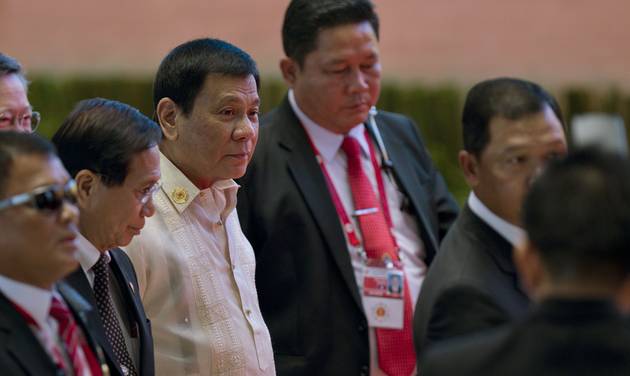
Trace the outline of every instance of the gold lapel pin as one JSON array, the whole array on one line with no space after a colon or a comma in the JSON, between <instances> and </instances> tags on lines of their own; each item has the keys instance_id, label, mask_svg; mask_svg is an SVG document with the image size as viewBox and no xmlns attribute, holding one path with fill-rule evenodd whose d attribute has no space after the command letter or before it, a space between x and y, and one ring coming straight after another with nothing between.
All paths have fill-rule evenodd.
<instances>
[{"instance_id":1,"label":"gold lapel pin","mask_svg":"<svg viewBox=\"0 0 630 376\"><path fill-rule=\"evenodd\" d=\"M186 189L182 187L178 187L174 188L171 194L171 196L174 202L178 204L184 204L187 202L188 198L188 193Z\"/></svg>"}]
</instances>

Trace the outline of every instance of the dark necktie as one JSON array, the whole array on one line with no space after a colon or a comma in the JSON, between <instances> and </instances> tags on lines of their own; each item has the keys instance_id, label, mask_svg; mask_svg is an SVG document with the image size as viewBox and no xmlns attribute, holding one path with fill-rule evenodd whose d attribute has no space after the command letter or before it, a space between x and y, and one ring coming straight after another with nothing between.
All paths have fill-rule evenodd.
<instances>
[{"instance_id":1,"label":"dark necktie","mask_svg":"<svg viewBox=\"0 0 630 376\"><path fill-rule=\"evenodd\" d=\"M93 288L101 318L103 322L106 335L117 359L125 375L137 375L137 372L127 349L120 323L117 316L109 290L109 275L108 258L102 253L100 257L95 265L91 269L94 273L94 284Z\"/></svg>"},{"instance_id":2,"label":"dark necktie","mask_svg":"<svg viewBox=\"0 0 630 376\"><path fill-rule=\"evenodd\" d=\"M392 261L399 261L397 249L381 205L362 166L359 143L354 137L346 136L343 141L342 148L347 157L348 178L353 198L355 212L366 208L371 213L358 216L358 220L363 242L363 246L368 258L382 260L384 256L388 256ZM407 282L405 277L404 284L404 312L402 329L392 329L380 328L376 329L379 368L390 376L410 376L415 366L415 354L413 345L411 324L412 320L411 301Z\"/></svg>"}]
</instances>

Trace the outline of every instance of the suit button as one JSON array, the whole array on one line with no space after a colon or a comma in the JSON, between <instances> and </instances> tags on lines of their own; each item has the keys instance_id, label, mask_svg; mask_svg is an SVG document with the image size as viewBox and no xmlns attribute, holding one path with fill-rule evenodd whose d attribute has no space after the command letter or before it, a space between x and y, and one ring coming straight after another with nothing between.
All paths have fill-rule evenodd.
<instances>
[{"instance_id":1,"label":"suit button","mask_svg":"<svg viewBox=\"0 0 630 376\"><path fill-rule=\"evenodd\" d=\"M369 374L369 367L367 365L363 365L361 368L360 375L363 376L368 376Z\"/></svg>"},{"instance_id":2,"label":"suit button","mask_svg":"<svg viewBox=\"0 0 630 376\"><path fill-rule=\"evenodd\" d=\"M367 326L367 322L363 321L358 325L358 328L357 328L359 332L361 332L365 331Z\"/></svg>"}]
</instances>

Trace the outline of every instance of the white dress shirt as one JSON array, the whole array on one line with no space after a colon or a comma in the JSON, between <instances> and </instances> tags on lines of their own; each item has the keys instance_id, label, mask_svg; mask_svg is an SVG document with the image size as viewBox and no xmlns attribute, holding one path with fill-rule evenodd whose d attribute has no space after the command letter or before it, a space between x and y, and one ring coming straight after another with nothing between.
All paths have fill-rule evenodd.
<instances>
[{"instance_id":1,"label":"white dress shirt","mask_svg":"<svg viewBox=\"0 0 630 376\"><path fill-rule=\"evenodd\" d=\"M235 208L238 185L232 180L222 180L201 191L176 167L161 153L162 188L154 199L156 214L147 220L145 227L126 249L136 269L145 310L152 321L157 375L276 375L269 332L260 311L254 278L255 274L255 257L251 245L243 235Z\"/></svg>"},{"instance_id":2,"label":"white dress shirt","mask_svg":"<svg viewBox=\"0 0 630 376\"><path fill-rule=\"evenodd\" d=\"M468 205L472 212L476 214L478 217L492 228L499 234L515 247L521 243L525 238L525 234L524 230L506 221L498 216L485 206L472 191L471 192L468 198Z\"/></svg>"},{"instance_id":3,"label":"white dress shirt","mask_svg":"<svg viewBox=\"0 0 630 376\"><path fill-rule=\"evenodd\" d=\"M411 215L400 210L401 205L404 197L395 184L382 169L381 172L393 227L392 231L399 248L399 256L403 266L414 308L427 268L424 261L425 257L424 245L420 237L416 219ZM320 153L327 171L346 212L354 227L357 237L361 237L359 224L355 216L349 215L355 211L352 194L347 175L347 158L341 147L344 136L330 131L317 124L305 115L299 108L295 100L294 94L291 89L288 94L289 102L294 112L305 128L311 140ZM372 184L372 188L378 198L378 189L375 172L370 157L370 150L365 135L365 129L363 124L359 124L348 132L348 136L356 138L361 148L362 166L365 173ZM354 246L349 242L344 230L348 252L349 251L359 291L362 295L362 283L364 266L362 246ZM371 376L380 376L385 374L378 368L378 357L375 330L370 328L369 336ZM375 144L374 150L378 154L378 149ZM375 157L380 161L380 153Z\"/></svg>"}]
</instances>

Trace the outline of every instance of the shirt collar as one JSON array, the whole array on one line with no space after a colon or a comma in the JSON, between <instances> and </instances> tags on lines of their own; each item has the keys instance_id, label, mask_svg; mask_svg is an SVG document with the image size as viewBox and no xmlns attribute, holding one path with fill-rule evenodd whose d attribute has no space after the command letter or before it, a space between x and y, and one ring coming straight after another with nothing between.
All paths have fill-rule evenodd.
<instances>
[{"instance_id":1,"label":"shirt collar","mask_svg":"<svg viewBox=\"0 0 630 376\"><path fill-rule=\"evenodd\" d=\"M198 197L198 199L208 210L207 214L215 221L221 220L225 221L228 215L233 211L236 206L237 198L237 192L240 187L235 181L231 179L217 181L209 188L202 191Z\"/></svg>"},{"instance_id":2,"label":"shirt collar","mask_svg":"<svg viewBox=\"0 0 630 376\"><path fill-rule=\"evenodd\" d=\"M18 305L24 310L31 315L40 328L44 327L49 314L53 294L51 290L46 290L8 278L0 274L0 291L14 303Z\"/></svg>"},{"instance_id":3,"label":"shirt collar","mask_svg":"<svg viewBox=\"0 0 630 376\"><path fill-rule=\"evenodd\" d=\"M194 183L193 183L165 156L160 151L160 157L161 179L162 184L161 189L166 195L168 199L180 214L203 192L205 197L214 197L213 193L220 193L225 195L226 201L225 207L222 211L222 217L226 216L233 210L236 205L236 194L240 186L232 179L226 179L217 181L210 187L203 190L199 190ZM178 193L185 192L185 199L177 198Z\"/></svg>"},{"instance_id":4,"label":"shirt collar","mask_svg":"<svg viewBox=\"0 0 630 376\"><path fill-rule=\"evenodd\" d=\"M340 148L345 135L335 133L325 128L311 120L299 107L295 99L294 92L290 89L288 93L288 99L292 109L304 127L311 140L323 158L326 163L330 163ZM369 156L369 147L364 136L364 124L360 123L351 129L347 134L357 139L361 147L362 152L364 156Z\"/></svg>"},{"instance_id":5,"label":"shirt collar","mask_svg":"<svg viewBox=\"0 0 630 376\"><path fill-rule=\"evenodd\" d=\"M161 188L176 209L180 214L185 210L195 197L199 194L200 190L164 155L160 151L160 160L161 178L162 184ZM178 199L178 194L182 194L185 193L185 199Z\"/></svg>"},{"instance_id":6,"label":"shirt collar","mask_svg":"<svg viewBox=\"0 0 630 376\"><path fill-rule=\"evenodd\" d=\"M484 205L482 201L478 199L472 190L468 199L468 204L471 210L486 223L515 247L521 243L525 239L525 234L524 230L506 221L495 214Z\"/></svg>"},{"instance_id":7,"label":"shirt collar","mask_svg":"<svg viewBox=\"0 0 630 376\"><path fill-rule=\"evenodd\" d=\"M76 254L76 257L80 264L82 269L86 272L92 268L96 264L99 259L101 254L95 246L81 234L79 234L78 239L78 250Z\"/></svg>"}]
</instances>

